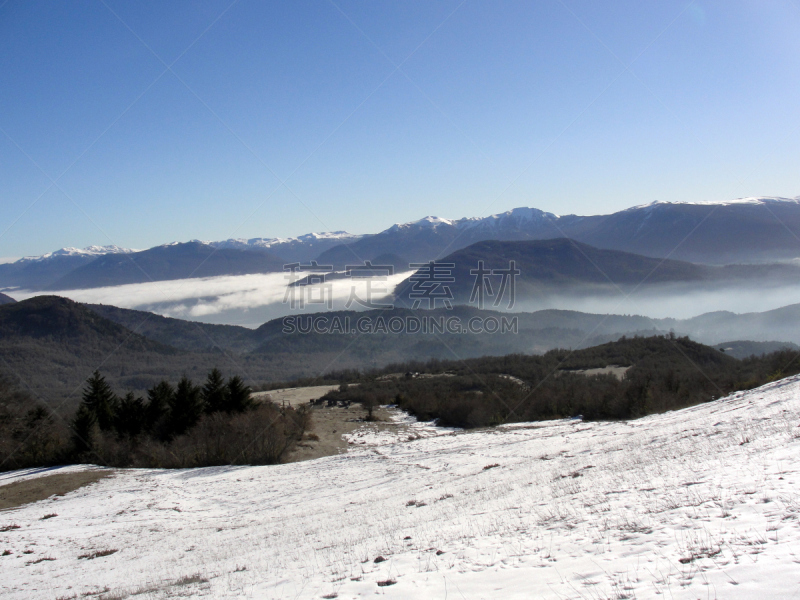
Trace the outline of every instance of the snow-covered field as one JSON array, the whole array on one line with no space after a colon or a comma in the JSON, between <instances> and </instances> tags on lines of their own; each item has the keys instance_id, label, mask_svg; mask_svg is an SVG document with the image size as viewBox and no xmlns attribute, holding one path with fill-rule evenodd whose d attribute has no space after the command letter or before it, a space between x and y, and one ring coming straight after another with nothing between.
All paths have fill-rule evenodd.
<instances>
[{"instance_id":1,"label":"snow-covered field","mask_svg":"<svg viewBox=\"0 0 800 600\"><path fill-rule=\"evenodd\" d=\"M342 455L282 466L164 471L130 470L59 498L0 513L0 532L0 551L0 591L5 599L94 597L313 598L585 598L800 598L800 378L796 377L698 407L623 423L548 422L393 441L379 437Z\"/></svg>"}]
</instances>

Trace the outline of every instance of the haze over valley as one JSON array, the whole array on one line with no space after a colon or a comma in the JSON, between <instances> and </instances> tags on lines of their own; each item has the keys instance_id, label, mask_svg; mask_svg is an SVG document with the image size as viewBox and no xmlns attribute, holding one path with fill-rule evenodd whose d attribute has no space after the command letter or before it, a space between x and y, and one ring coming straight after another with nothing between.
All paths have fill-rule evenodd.
<instances>
[{"instance_id":1,"label":"haze over valley","mask_svg":"<svg viewBox=\"0 0 800 600\"><path fill-rule=\"evenodd\" d=\"M455 221L430 217L393 227L374 235L356 236L341 232L288 238L172 243L142 251L95 246L82 250L66 249L0 266L0 288L18 300L52 292L82 302L113 305L206 322L254 327L292 312L284 301L289 283L284 266L292 263L328 265L341 274L347 266L371 263L392 268L375 279L376 301L402 300L402 290L410 288L411 264L433 260L456 264L455 301L467 303L473 282L469 272L481 260L497 268L514 259L521 271L515 310L533 311L554 308L601 313L637 314L654 318L690 318L710 311L761 312L797 302L800 279L800 242L792 236L792 227L800 228L800 204L797 199L755 198L723 203L699 204L653 204L599 217L559 217L523 207L484 219L467 218ZM360 298L369 285L367 281L329 277L333 309L343 309L354 286ZM310 312L326 305L308 306ZM596 247L579 239L596 241ZM668 240L679 240L672 249ZM642 247L655 239L663 241ZM691 257L694 263L677 258Z\"/></svg>"}]
</instances>

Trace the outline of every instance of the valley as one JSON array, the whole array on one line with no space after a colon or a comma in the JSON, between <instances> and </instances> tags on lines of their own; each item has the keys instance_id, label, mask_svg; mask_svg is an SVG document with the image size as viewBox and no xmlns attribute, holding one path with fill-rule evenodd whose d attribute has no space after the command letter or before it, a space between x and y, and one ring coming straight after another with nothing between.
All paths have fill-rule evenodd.
<instances>
[{"instance_id":1,"label":"valley","mask_svg":"<svg viewBox=\"0 0 800 600\"><path fill-rule=\"evenodd\" d=\"M0 306L0 355L7 370L53 407L65 401L73 408L83 383L99 363L112 385L139 393L161 380L182 372L199 379L216 366L227 374L241 374L255 388L272 381L325 377L326 373L350 369L380 369L392 363L433 359L451 360L457 356L463 359L514 353L540 354L556 348L582 349L626 336L677 333L708 344L733 344L732 338L754 342L749 346L735 342L739 358L787 347L800 340L800 304L762 313L740 314L717 312L683 320L551 310L513 314L519 327L516 332L467 335L449 332L407 333L377 332L356 335L338 332L298 334L287 333L282 318L253 329L236 326L198 323L104 305L84 305L51 295ZM453 310L418 311L404 310L326 313L329 317L390 321L394 318L456 319L464 325L474 318L502 318L508 314L457 305Z\"/></svg>"}]
</instances>

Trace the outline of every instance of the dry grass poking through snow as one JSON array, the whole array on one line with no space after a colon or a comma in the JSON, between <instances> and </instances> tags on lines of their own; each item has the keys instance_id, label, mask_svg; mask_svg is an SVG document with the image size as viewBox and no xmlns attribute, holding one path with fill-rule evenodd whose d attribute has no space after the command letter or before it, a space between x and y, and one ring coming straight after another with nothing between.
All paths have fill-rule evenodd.
<instances>
[{"instance_id":1,"label":"dry grass poking through snow","mask_svg":"<svg viewBox=\"0 0 800 600\"><path fill-rule=\"evenodd\" d=\"M591 599L800 597L800 378L795 377L709 404L623 423L550 422L388 441L384 431L347 454L300 463L265 467L231 467L176 471L130 470L61 497L0 514L0 585L5 599L40 597L161 598L185 596L215 598L358 598L378 595L390 598L518 598ZM42 515L56 512L59 517L41 520Z\"/></svg>"},{"instance_id":2,"label":"dry grass poking through snow","mask_svg":"<svg viewBox=\"0 0 800 600\"><path fill-rule=\"evenodd\" d=\"M15 479L10 483L4 484L0 477L0 511L15 508L29 503L46 499L54 495L62 496L84 486L89 485L112 474L112 470L84 470L47 475L49 468L31 469L27 471L41 473L36 477ZM57 514L47 514L42 519L55 517Z\"/></svg>"}]
</instances>

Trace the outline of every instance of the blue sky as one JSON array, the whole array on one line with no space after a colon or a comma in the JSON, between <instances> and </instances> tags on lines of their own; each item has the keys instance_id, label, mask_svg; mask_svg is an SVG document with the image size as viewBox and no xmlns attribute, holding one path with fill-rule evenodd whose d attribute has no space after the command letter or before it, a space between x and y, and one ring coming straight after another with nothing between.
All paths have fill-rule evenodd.
<instances>
[{"instance_id":1,"label":"blue sky","mask_svg":"<svg viewBox=\"0 0 800 600\"><path fill-rule=\"evenodd\" d=\"M800 2L796 0L730 0L711 2L482 1L402 2L213 0L161 2L7 0L0 11L0 257L40 254L64 246L111 244L142 248L174 240L285 236L340 228L362 234L431 214L444 217L482 216L522 205L559 213L600 214L655 200L708 201L755 195L800 196Z\"/></svg>"}]
</instances>

